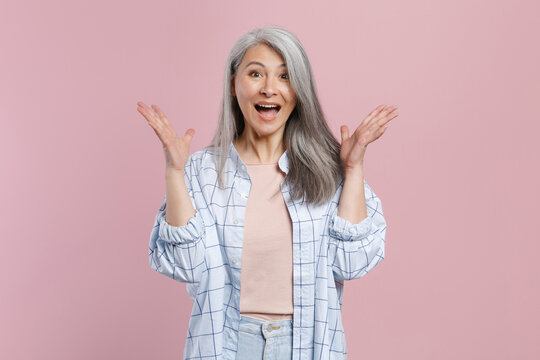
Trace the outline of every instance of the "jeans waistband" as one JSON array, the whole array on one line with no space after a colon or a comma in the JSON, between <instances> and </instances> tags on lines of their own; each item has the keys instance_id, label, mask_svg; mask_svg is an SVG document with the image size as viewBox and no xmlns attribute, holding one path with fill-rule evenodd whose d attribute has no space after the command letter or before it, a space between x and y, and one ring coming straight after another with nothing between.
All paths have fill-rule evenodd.
<instances>
[{"instance_id":1,"label":"jeans waistband","mask_svg":"<svg viewBox=\"0 0 540 360\"><path fill-rule=\"evenodd\" d=\"M273 321L255 318L250 316L240 315L239 331L245 332L257 335L263 335L265 339L270 337L283 336L292 336L292 319L275 320Z\"/></svg>"}]
</instances>

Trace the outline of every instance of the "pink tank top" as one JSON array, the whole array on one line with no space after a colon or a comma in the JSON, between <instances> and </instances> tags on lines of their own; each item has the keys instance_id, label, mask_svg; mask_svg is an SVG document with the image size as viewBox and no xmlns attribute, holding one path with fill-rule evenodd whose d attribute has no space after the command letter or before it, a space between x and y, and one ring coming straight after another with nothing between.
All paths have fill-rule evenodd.
<instances>
[{"instance_id":1,"label":"pink tank top","mask_svg":"<svg viewBox=\"0 0 540 360\"><path fill-rule=\"evenodd\" d=\"M293 312L293 278L292 255L292 223L282 194L280 185L285 176L279 167L277 163L272 164L246 164L251 180L251 187L245 213L244 236L242 252L241 279L240 314L268 320L291 319Z\"/></svg>"}]
</instances>

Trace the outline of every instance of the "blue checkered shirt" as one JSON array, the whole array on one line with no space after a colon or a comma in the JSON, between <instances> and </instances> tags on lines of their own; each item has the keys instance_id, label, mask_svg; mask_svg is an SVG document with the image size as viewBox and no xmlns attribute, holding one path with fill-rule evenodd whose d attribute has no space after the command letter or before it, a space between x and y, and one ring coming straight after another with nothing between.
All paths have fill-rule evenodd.
<instances>
[{"instance_id":1,"label":"blue checkered shirt","mask_svg":"<svg viewBox=\"0 0 540 360\"><path fill-rule=\"evenodd\" d=\"M149 257L151 268L177 281L187 283L187 290L194 303L191 313L183 359L234 360L236 356L238 337L242 250L245 211L251 187L251 182L246 166L232 143L225 168L226 180L223 189L217 186L217 172L213 161L214 147L207 147L192 154L184 169L185 181L196 213L185 226L171 226L165 220L166 196L156 215L149 242ZM347 351L341 315L344 281L363 277L384 258L386 225L380 201L364 179L364 185L368 216L355 225L336 214L344 179L341 175L339 186L331 200L322 205L314 206L290 199L288 186L282 181L281 190L292 221L293 239L293 360L334 359L346 359ZM285 175L289 170L286 150L277 163Z\"/></svg>"}]
</instances>

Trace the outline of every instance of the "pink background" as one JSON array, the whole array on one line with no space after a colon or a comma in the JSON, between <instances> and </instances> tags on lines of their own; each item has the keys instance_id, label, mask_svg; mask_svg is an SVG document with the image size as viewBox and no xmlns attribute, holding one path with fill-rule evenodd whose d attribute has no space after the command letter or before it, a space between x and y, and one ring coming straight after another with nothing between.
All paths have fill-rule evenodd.
<instances>
[{"instance_id":1,"label":"pink background","mask_svg":"<svg viewBox=\"0 0 540 360\"><path fill-rule=\"evenodd\" d=\"M149 269L148 236L165 191L164 158L159 139L136 109L136 101L162 106L178 133L195 127L192 152L209 143L217 123L225 60L236 39L256 26L280 25L297 35L308 51L324 112L337 139L341 123L354 129L377 104L399 105L398 116L379 140L369 146L366 155L366 179L381 199L388 224L386 259L365 278L345 283L343 316L350 359L539 359L540 282L538 261L539 167L540 52L538 46L538 1L279 1L260 3L252 1L3 1L0 16L1 64L0 68L1 254L0 359L181 359L192 305L184 285Z\"/></svg>"}]
</instances>

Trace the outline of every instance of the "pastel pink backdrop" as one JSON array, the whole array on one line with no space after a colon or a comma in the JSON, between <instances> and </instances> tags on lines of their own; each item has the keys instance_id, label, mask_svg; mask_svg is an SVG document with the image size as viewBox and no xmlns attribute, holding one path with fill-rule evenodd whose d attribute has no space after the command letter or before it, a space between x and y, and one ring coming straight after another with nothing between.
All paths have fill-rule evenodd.
<instances>
[{"instance_id":1,"label":"pastel pink backdrop","mask_svg":"<svg viewBox=\"0 0 540 360\"><path fill-rule=\"evenodd\" d=\"M222 91L223 69L228 52L238 37L255 27L278 24L297 34L310 58L322 106L337 139L341 123L354 129L377 104L399 105L399 115L379 140L369 146L366 156L366 179L381 199L388 224L386 259L364 278L345 283L343 316L350 359L539 359L539 269L536 260L539 249L537 224L540 176L538 158L540 81L538 40L540 7L536 1L275 1L271 3L248 1L4 1L0 15L1 64L0 71L0 158L2 166L0 211L2 216L0 359L181 359L192 305L184 286L149 268L148 243L153 220L165 192L164 159L159 139L136 109L136 101L161 105L179 133L193 126L196 130L191 152L206 146L215 130Z\"/></svg>"}]
</instances>

